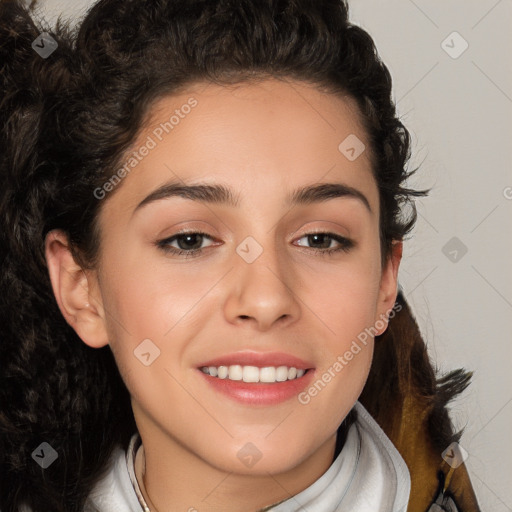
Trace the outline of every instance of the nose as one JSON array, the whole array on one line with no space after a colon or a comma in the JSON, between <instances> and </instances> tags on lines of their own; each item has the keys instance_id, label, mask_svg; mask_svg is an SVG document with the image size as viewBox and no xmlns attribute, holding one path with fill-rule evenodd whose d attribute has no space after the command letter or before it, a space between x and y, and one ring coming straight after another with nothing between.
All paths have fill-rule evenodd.
<instances>
[{"instance_id":1,"label":"nose","mask_svg":"<svg viewBox=\"0 0 512 512\"><path fill-rule=\"evenodd\" d=\"M230 323L237 324L253 324L255 328L261 331L265 331L278 324L283 327L299 320L301 311L298 286L300 281L293 269L284 259L283 252L276 249L275 244L269 242L261 245L262 252L255 260L249 263L250 259L245 259L239 253L235 253L234 258L235 269L230 273L229 292L224 305L225 316Z\"/></svg>"}]
</instances>

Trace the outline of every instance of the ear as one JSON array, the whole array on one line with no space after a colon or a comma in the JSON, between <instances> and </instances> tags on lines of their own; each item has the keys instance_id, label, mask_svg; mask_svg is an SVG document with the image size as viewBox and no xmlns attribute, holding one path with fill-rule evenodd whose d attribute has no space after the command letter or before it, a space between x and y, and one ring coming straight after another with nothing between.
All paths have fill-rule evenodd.
<instances>
[{"instance_id":1,"label":"ear","mask_svg":"<svg viewBox=\"0 0 512 512\"><path fill-rule=\"evenodd\" d=\"M395 303L398 292L398 271L402 256L403 243L400 239L392 242L391 252L385 265L382 273L377 308L377 317L375 323L376 326L383 326L378 331L376 335L380 335L386 331L389 321L389 316Z\"/></svg>"},{"instance_id":2,"label":"ear","mask_svg":"<svg viewBox=\"0 0 512 512\"><path fill-rule=\"evenodd\" d=\"M45 255L54 294L61 312L67 322L87 345L94 348L100 348L108 344L108 338L103 307L95 273L91 272L87 274L75 261L70 251L68 237L62 230L53 230L47 234L45 241ZM98 298L92 295L100 295Z\"/></svg>"}]
</instances>

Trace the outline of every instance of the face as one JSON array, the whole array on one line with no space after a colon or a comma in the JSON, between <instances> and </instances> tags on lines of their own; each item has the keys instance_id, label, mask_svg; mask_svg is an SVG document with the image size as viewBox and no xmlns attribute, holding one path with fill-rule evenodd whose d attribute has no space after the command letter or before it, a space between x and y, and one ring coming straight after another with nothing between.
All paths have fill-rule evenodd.
<instances>
[{"instance_id":1,"label":"face","mask_svg":"<svg viewBox=\"0 0 512 512\"><path fill-rule=\"evenodd\" d=\"M185 93L161 99L153 107L144 128L125 160L125 172L96 194L103 197L99 220L101 233L100 268L86 272L87 308L80 306L82 292L58 279L58 254L47 244L47 257L59 307L87 345L99 347L109 343L131 397L140 435L175 443L214 467L230 472L260 474L290 470L334 439L337 428L358 399L369 372L374 344L372 335L386 330L385 316L395 304L398 255L381 265L378 190L371 171L369 146L353 100L323 93L304 83L269 80L260 83L225 87L211 84L192 87ZM243 454L262 458L252 468L241 463ZM194 192L176 189L201 185L218 188ZM228 378L215 377L218 366L228 366ZM257 378L272 380L275 375L283 382L243 382ZM291 367L306 370L299 378ZM201 368L216 367L209 376Z\"/></svg>"}]
</instances>

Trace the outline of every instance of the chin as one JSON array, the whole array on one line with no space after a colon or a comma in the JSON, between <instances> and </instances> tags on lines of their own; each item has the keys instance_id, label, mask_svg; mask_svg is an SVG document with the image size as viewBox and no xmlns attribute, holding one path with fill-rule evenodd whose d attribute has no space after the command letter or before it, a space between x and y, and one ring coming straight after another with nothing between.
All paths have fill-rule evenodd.
<instances>
[{"instance_id":1,"label":"chin","mask_svg":"<svg viewBox=\"0 0 512 512\"><path fill-rule=\"evenodd\" d=\"M274 474L284 473L292 470L299 465L310 455L305 447L305 443L287 443L286 446L276 444L263 441L259 442L257 440L253 442L246 441L230 447L225 447L224 453L220 454L204 454L203 457L209 464L225 472L247 475L267 477L269 473Z\"/></svg>"}]
</instances>

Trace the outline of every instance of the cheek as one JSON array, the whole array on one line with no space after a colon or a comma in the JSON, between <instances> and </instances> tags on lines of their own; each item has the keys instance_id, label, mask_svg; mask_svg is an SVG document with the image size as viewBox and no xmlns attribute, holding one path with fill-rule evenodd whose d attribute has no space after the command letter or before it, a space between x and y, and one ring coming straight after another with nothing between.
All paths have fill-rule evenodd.
<instances>
[{"instance_id":1,"label":"cheek","mask_svg":"<svg viewBox=\"0 0 512 512\"><path fill-rule=\"evenodd\" d=\"M171 265L163 257L156 261L150 259L141 251L133 251L132 255L125 253L124 257L112 258L110 267L104 271L109 276L103 288L105 289L106 307L110 308L112 315L107 314L107 321L122 338L129 338L133 344L152 337L160 341L170 336L173 330L184 318L194 314L194 306L208 291L215 279L211 278L211 273L198 280L197 274L175 264Z\"/></svg>"},{"instance_id":2,"label":"cheek","mask_svg":"<svg viewBox=\"0 0 512 512\"><path fill-rule=\"evenodd\" d=\"M321 364L317 369L316 381L302 398L302 403L310 405L315 414L322 414L322 408L329 404L333 411L338 411L340 415L332 418L333 428L357 399L366 381L370 369L373 353L373 336L379 289L380 267L370 258L365 259L363 254L358 260L352 260L350 264L342 265L328 274L323 273L309 274L305 278L300 293L301 298L314 313L316 317L316 347L320 356Z\"/></svg>"},{"instance_id":3,"label":"cheek","mask_svg":"<svg viewBox=\"0 0 512 512\"><path fill-rule=\"evenodd\" d=\"M343 344L355 337L364 329L371 326L375 320L379 290L380 271L378 267L372 264L367 264L360 260L355 263L342 265L330 272L307 273L304 277L301 288L298 292L302 300L317 316L319 320L319 327L328 334L329 344L329 349L338 348L343 348Z\"/></svg>"},{"instance_id":4,"label":"cheek","mask_svg":"<svg viewBox=\"0 0 512 512\"><path fill-rule=\"evenodd\" d=\"M163 388L173 385L169 375L157 370L167 369L173 374L181 370L180 366L186 366L185 355L191 340L207 326L209 317L214 309L212 288L222 276L222 272L208 272L201 274L186 269L187 265L172 265L163 258L156 263L148 260L147 256L135 250L131 253L111 255L104 267L105 280L102 286L102 292L110 345L121 373L132 394L136 397L150 389L158 389L165 382Z\"/></svg>"}]
</instances>

